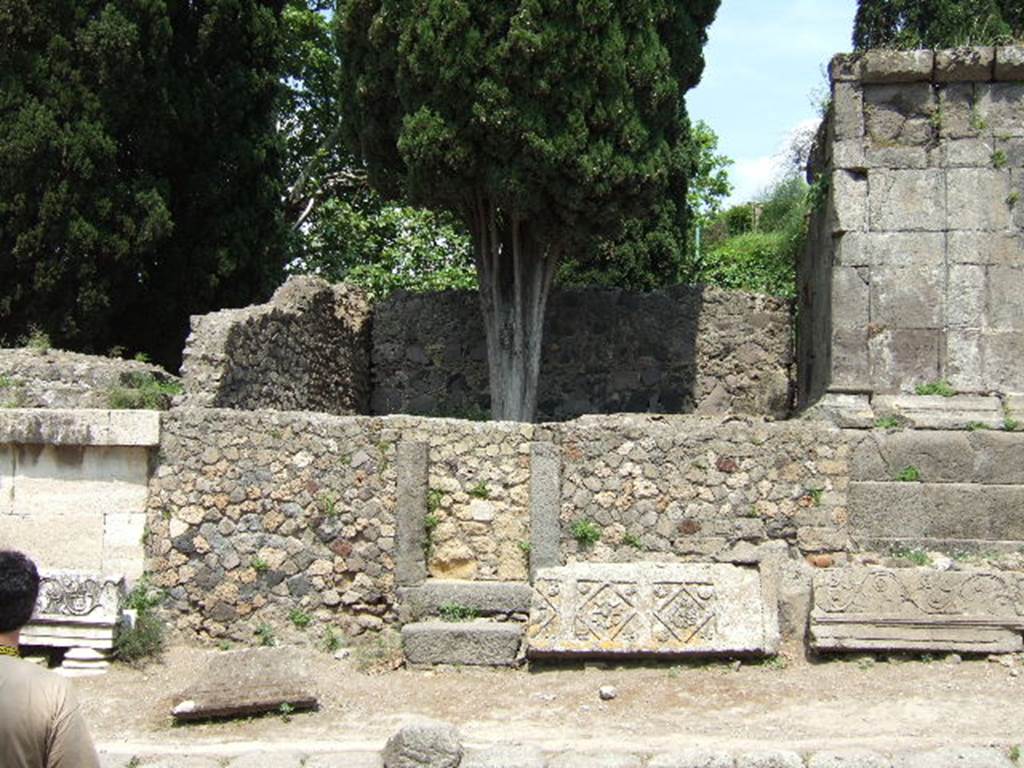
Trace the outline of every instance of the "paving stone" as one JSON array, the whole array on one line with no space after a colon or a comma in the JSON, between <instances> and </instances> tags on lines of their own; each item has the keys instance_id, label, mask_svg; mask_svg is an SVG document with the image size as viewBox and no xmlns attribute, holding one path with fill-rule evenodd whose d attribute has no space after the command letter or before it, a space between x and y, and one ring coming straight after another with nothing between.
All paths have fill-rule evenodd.
<instances>
[{"instance_id":1,"label":"paving stone","mask_svg":"<svg viewBox=\"0 0 1024 768\"><path fill-rule=\"evenodd\" d=\"M523 625L517 622L498 622L477 620L466 622L429 621L406 624L402 629L402 639L405 658L410 664L452 664L486 666L510 666L516 663L523 638Z\"/></svg>"},{"instance_id":2,"label":"paving stone","mask_svg":"<svg viewBox=\"0 0 1024 768\"><path fill-rule=\"evenodd\" d=\"M309 755L304 764L304 768L382 768L382 756L378 753L361 752L357 753L346 752Z\"/></svg>"},{"instance_id":3,"label":"paving stone","mask_svg":"<svg viewBox=\"0 0 1024 768\"><path fill-rule=\"evenodd\" d=\"M387 740L382 756L383 768L455 768L459 765L463 755L463 749L458 733L454 727L446 723L424 719L404 726Z\"/></svg>"},{"instance_id":4,"label":"paving stone","mask_svg":"<svg viewBox=\"0 0 1024 768\"><path fill-rule=\"evenodd\" d=\"M811 646L818 650L899 650L985 653L1019 651L1023 647L1021 633L1024 629L1024 574L992 570L958 571L941 571L925 568L900 569L845 567L815 572L813 583L813 607L810 624Z\"/></svg>"},{"instance_id":5,"label":"paving stone","mask_svg":"<svg viewBox=\"0 0 1024 768\"><path fill-rule=\"evenodd\" d=\"M639 562L614 564L582 563L538 571L528 633L528 654L533 656L594 654L663 655L702 653L774 652L778 642L777 612L774 583L757 569L724 564Z\"/></svg>"},{"instance_id":6,"label":"paving stone","mask_svg":"<svg viewBox=\"0 0 1024 768\"><path fill-rule=\"evenodd\" d=\"M804 768L804 764L799 754L794 752L778 750L780 751L755 751L739 755L736 762L736 768Z\"/></svg>"},{"instance_id":7,"label":"paving stone","mask_svg":"<svg viewBox=\"0 0 1024 768\"><path fill-rule=\"evenodd\" d=\"M315 708L317 700L309 673L304 664L291 650L284 648L254 648L217 654L210 661L197 680L176 697L177 702L171 714L180 721L222 717L247 716L255 713L276 711L285 703L297 711Z\"/></svg>"},{"instance_id":8,"label":"paving stone","mask_svg":"<svg viewBox=\"0 0 1024 768\"><path fill-rule=\"evenodd\" d=\"M136 756L129 754L112 754L98 751L99 760L101 768L132 768L139 764Z\"/></svg>"},{"instance_id":9,"label":"paving stone","mask_svg":"<svg viewBox=\"0 0 1024 768\"><path fill-rule=\"evenodd\" d=\"M729 753L704 749L690 749L676 752L656 754L649 762L648 768L735 768L735 761Z\"/></svg>"},{"instance_id":10,"label":"paving stone","mask_svg":"<svg viewBox=\"0 0 1024 768\"><path fill-rule=\"evenodd\" d=\"M276 752L270 753L264 752L253 752L237 756L227 763L227 768L266 768L271 761L274 768L307 768L306 755L294 752Z\"/></svg>"},{"instance_id":11,"label":"paving stone","mask_svg":"<svg viewBox=\"0 0 1024 768\"><path fill-rule=\"evenodd\" d=\"M223 759L214 757L194 755L182 755L155 756L143 758L139 764L139 768L223 768Z\"/></svg>"},{"instance_id":12,"label":"paving stone","mask_svg":"<svg viewBox=\"0 0 1024 768\"><path fill-rule=\"evenodd\" d=\"M398 593L403 621L410 622L437 615L443 605L452 604L471 609L481 615L497 614L528 613L531 599L531 590L528 584L519 582L494 582L429 579L417 587L399 588Z\"/></svg>"},{"instance_id":13,"label":"paving stone","mask_svg":"<svg viewBox=\"0 0 1024 768\"><path fill-rule=\"evenodd\" d=\"M892 768L892 761L888 758L875 752L864 750L845 750L841 751L824 751L816 753L808 759L807 768Z\"/></svg>"},{"instance_id":14,"label":"paving stone","mask_svg":"<svg viewBox=\"0 0 1024 768\"><path fill-rule=\"evenodd\" d=\"M480 750L468 751L463 758L459 768L544 768L545 762L543 753L539 748L519 745L502 745Z\"/></svg>"},{"instance_id":15,"label":"paving stone","mask_svg":"<svg viewBox=\"0 0 1024 768\"><path fill-rule=\"evenodd\" d=\"M548 768L641 768L643 762L639 756L627 754L614 754L603 752L584 752L580 753L563 753L549 758Z\"/></svg>"},{"instance_id":16,"label":"paving stone","mask_svg":"<svg viewBox=\"0 0 1024 768\"><path fill-rule=\"evenodd\" d=\"M895 755L893 761L893 768L1013 768L1013 764L1002 750L987 748L945 748L927 752L911 754Z\"/></svg>"}]
</instances>

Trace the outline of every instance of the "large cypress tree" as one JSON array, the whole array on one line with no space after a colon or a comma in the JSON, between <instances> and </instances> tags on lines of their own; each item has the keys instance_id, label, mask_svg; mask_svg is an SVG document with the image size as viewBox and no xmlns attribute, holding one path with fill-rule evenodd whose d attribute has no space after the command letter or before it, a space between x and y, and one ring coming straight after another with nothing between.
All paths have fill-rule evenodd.
<instances>
[{"instance_id":1,"label":"large cypress tree","mask_svg":"<svg viewBox=\"0 0 1024 768\"><path fill-rule=\"evenodd\" d=\"M102 352L115 345L146 352L173 368L178 363L190 314L257 299L272 288L281 268L279 145L274 118L278 88L281 0L0 0L0 341L9 343L35 325L62 347Z\"/></svg>"},{"instance_id":2,"label":"large cypress tree","mask_svg":"<svg viewBox=\"0 0 1024 768\"><path fill-rule=\"evenodd\" d=\"M613 234L620 221L655 209L680 168L687 168L683 94L698 81L703 67L702 46L720 0L633 0L629 3L603 0L341 0L336 16L343 67L344 123L351 146L363 160L377 189L403 192L416 203L456 213L471 232L487 338L492 417L530 421L534 415L543 321L549 289L560 261L598 237Z\"/></svg>"},{"instance_id":3,"label":"large cypress tree","mask_svg":"<svg viewBox=\"0 0 1024 768\"><path fill-rule=\"evenodd\" d=\"M853 45L858 49L887 47L904 48L938 48L977 44L993 44L1024 36L1024 4L1019 0L859 0L853 35Z\"/></svg>"}]
</instances>

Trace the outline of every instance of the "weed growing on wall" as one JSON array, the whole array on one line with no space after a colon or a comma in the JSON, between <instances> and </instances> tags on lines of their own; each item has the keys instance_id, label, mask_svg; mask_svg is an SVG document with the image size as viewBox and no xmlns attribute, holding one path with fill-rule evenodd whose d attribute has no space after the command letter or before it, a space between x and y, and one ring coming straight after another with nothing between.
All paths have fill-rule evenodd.
<instances>
[{"instance_id":1,"label":"weed growing on wall","mask_svg":"<svg viewBox=\"0 0 1024 768\"><path fill-rule=\"evenodd\" d=\"M151 373L132 373L124 377L124 386L112 388L108 394L108 406L113 409L165 410L169 408L173 397L183 392L182 385L176 381L160 381Z\"/></svg>"},{"instance_id":2,"label":"weed growing on wall","mask_svg":"<svg viewBox=\"0 0 1024 768\"><path fill-rule=\"evenodd\" d=\"M931 396L952 397L957 395L958 391L950 385L948 381L944 380L937 381L918 385L915 389L915 393L919 396Z\"/></svg>"},{"instance_id":3,"label":"weed growing on wall","mask_svg":"<svg viewBox=\"0 0 1024 768\"><path fill-rule=\"evenodd\" d=\"M478 613L476 609L453 602L446 602L439 607L438 612L441 619L447 622L463 622L472 620L478 617Z\"/></svg>"},{"instance_id":4,"label":"weed growing on wall","mask_svg":"<svg viewBox=\"0 0 1024 768\"><path fill-rule=\"evenodd\" d=\"M262 623L257 626L254 632L256 638L259 645L265 647L274 647L277 643L276 638L272 628L268 623Z\"/></svg>"},{"instance_id":5,"label":"weed growing on wall","mask_svg":"<svg viewBox=\"0 0 1024 768\"><path fill-rule=\"evenodd\" d=\"M165 623L157 612L165 597L164 593L149 584L148 578L144 576L127 596L125 603L127 609L135 611L136 615L134 625L130 628L121 630L115 641L114 653L116 658L129 663L138 663L161 653L165 645Z\"/></svg>"},{"instance_id":6,"label":"weed growing on wall","mask_svg":"<svg viewBox=\"0 0 1024 768\"><path fill-rule=\"evenodd\" d=\"M600 528L590 520L585 518L581 518L574 523L571 528L572 535L581 546L591 546L600 540L602 533Z\"/></svg>"},{"instance_id":7,"label":"weed growing on wall","mask_svg":"<svg viewBox=\"0 0 1024 768\"><path fill-rule=\"evenodd\" d=\"M300 609L293 609L289 615L289 619L296 628L301 629L306 629L312 621L312 617Z\"/></svg>"},{"instance_id":8,"label":"weed growing on wall","mask_svg":"<svg viewBox=\"0 0 1024 768\"><path fill-rule=\"evenodd\" d=\"M915 466L911 465L902 469L897 475L895 479L899 482L920 482L921 476L919 469Z\"/></svg>"}]
</instances>

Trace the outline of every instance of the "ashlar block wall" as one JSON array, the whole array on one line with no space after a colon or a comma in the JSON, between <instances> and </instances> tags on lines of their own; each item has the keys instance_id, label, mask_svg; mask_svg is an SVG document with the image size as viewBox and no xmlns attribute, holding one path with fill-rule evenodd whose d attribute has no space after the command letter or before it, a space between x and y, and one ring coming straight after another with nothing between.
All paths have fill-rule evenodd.
<instances>
[{"instance_id":1,"label":"ashlar block wall","mask_svg":"<svg viewBox=\"0 0 1024 768\"><path fill-rule=\"evenodd\" d=\"M808 404L827 391L867 393L911 392L919 384L945 379L961 392L1024 392L1024 314L1019 310L1024 282L1024 48L967 48L937 51L877 51L838 57L831 64L832 107L819 135L811 172L822 201L813 218L809 249L800 267L799 400Z\"/></svg>"}]
</instances>

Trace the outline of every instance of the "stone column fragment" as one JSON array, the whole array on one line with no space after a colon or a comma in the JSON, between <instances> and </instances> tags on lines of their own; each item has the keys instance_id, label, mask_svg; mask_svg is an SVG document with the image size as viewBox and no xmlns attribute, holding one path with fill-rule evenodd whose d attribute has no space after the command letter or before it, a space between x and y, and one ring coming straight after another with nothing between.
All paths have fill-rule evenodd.
<instances>
[{"instance_id":1,"label":"stone column fragment","mask_svg":"<svg viewBox=\"0 0 1024 768\"><path fill-rule=\"evenodd\" d=\"M561 565L560 544L560 525L559 516L561 488L560 484L561 458L557 447L553 443L540 442L531 444L530 499L530 576L532 582L538 569Z\"/></svg>"},{"instance_id":2,"label":"stone column fragment","mask_svg":"<svg viewBox=\"0 0 1024 768\"><path fill-rule=\"evenodd\" d=\"M397 445L397 464L396 554L395 561L396 580L399 586L414 586L423 582L427 576L425 551L428 480L428 447L425 443L402 441Z\"/></svg>"}]
</instances>

